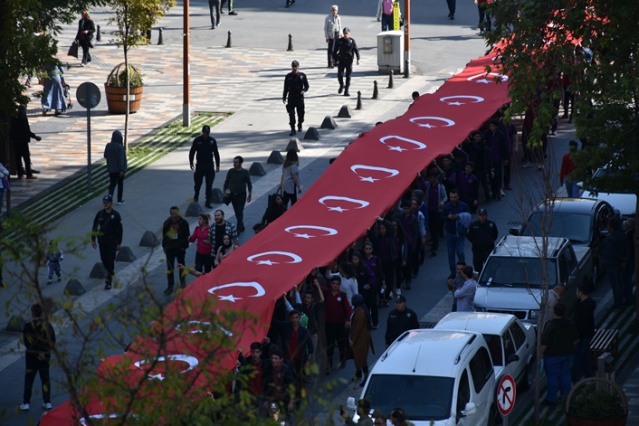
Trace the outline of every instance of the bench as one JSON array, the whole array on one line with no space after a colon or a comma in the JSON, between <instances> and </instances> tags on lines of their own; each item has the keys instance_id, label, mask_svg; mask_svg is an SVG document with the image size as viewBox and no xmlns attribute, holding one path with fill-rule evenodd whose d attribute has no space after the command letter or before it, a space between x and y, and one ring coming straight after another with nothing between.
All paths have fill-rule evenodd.
<instances>
[{"instance_id":1,"label":"bench","mask_svg":"<svg viewBox=\"0 0 639 426\"><path fill-rule=\"evenodd\" d=\"M617 357L618 350L619 330L615 329L597 329L594 336L591 339L589 351L591 361L593 366L597 367L597 360L599 356L606 352L611 353L613 357Z\"/></svg>"}]
</instances>

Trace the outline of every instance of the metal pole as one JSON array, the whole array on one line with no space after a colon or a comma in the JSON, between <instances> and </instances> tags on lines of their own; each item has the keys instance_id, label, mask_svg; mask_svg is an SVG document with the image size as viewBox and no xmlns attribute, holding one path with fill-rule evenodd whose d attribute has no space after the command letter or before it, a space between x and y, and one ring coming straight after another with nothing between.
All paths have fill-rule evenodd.
<instances>
[{"instance_id":1,"label":"metal pole","mask_svg":"<svg viewBox=\"0 0 639 426\"><path fill-rule=\"evenodd\" d=\"M404 0L404 9L405 13L404 24L404 44L405 70L405 78L409 78L410 76L411 55L410 48L410 0Z\"/></svg>"},{"instance_id":2,"label":"metal pole","mask_svg":"<svg viewBox=\"0 0 639 426\"><path fill-rule=\"evenodd\" d=\"M183 126L189 127L191 123L190 94L190 19L189 0L184 0L183 36L183 77L184 81L183 86Z\"/></svg>"},{"instance_id":3,"label":"metal pole","mask_svg":"<svg viewBox=\"0 0 639 426\"><path fill-rule=\"evenodd\" d=\"M87 168L88 174L87 172L88 182L88 193L90 194L92 190L91 171L92 171L91 158L91 110L90 105L87 109Z\"/></svg>"}]
</instances>

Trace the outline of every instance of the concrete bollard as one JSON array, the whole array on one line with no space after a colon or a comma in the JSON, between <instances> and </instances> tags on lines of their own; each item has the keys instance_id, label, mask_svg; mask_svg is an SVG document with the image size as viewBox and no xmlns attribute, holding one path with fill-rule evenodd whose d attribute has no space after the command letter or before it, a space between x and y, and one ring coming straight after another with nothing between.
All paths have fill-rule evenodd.
<instances>
[{"instance_id":1,"label":"concrete bollard","mask_svg":"<svg viewBox=\"0 0 639 426\"><path fill-rule=\"evenodd\" d=\"M290 33L288 36L288 44L287 51L293 51L292 35Z\"/></svg>"},{"instance_id":2,"label":"concrete bollard","mask_svg":"<svg viewBox=\"0 0 639 426\"><path fill-rule=\"evenodd\" d=\"M296 150L294 151L299 152L304 149L298 138L291 138L289 142L286 147L286 153L290 150Z\"/></svg>"},{"instance_id":3,"label":"concrete bollard","mask_svg":"<svg viewBox=\"0 0 639 426\"><path fill-rule=\"evenodd\" d=\"M96 41L100 42L102 38L101 35L101 29L100 25L97 25L97 28Z\"/></svg>"},{"instance_id":4,"label":"concrete bollard","mask_svg":"<svg viewBox=\"0 0 639 426\"><path fill-rule=\"evenodd\" d=\"M279 165L283 164L284 160L282 154L278 151L277 150L273 150L269 156L267 160L267 164L275 164Z\"/></svg>"},{"instance_id":5,"label":"concrete bollard","mask_svg":"<svg viewBox=\"0 0 639 426\"><path fill-rule=\"evenodd\" d=\"M187 217L196 217L203 212L203 210L201 206L198 202L194 201L190 203L189 204L186 210L185 215Z\"/></svg>"},{"instance_id":6,"label":"concrete bollard","mask_svg":"<svg viewBox=\"0 0 639 426\"><path fill-rule=\"evenodd\" d=\"M264 168L260 162L253 162L250 167L249 170L249 174L252 176L257 176L261 177L266 175Z\"/></svg>"},{"instance_id":7,"label":"concrete bollard","mask_svg":"<svg viewBox=\"0 0 639 426\"><path fill-rule=\"evenodd\" d=\"M378 99L378 84L376 80L374 82L374 86L372 98L373 99L375 100Z\"/></svg>"},{"instance_id":8,"label":"concrete bollard","mask_svg":"<svg viewBox=\"0 0 639 426\"><path fill-rule=\"evenodd\" d=\"M225 47L227 48L231 48L232 47L231 34L232 34L231 31L228 31L228 34L227 43Z\"/></svg>"},{"instance_id":9,"label":"concrete bollard","mask_svg":"<svg viewBox=\"0 0 639 426\"><path fill-rule=\"evenodd\" d=\"M306 140L314 140L316 141L320 139L320 135L316 127L309 127L303 139Z\"/></svg>"},{"instance_id":10,"label":"concrete bollard","mask_svg":"<svg viewBox=\"0 0 639 426\"><path fill-rule=\"evenodd\" d=\"M85 288L82 285L79 280L75 279L71 279L73 280L69 280L64 289L64 294L67 296L79 296L85 294L86 292Z\"/></svg>"},{"instance_id":11,"label":"concrete bollard","mask_svg":"<svg viewBox=\"0 0 639 426\"><path fill-rule=\"evenodd\" d=\"M389 80L388 87L386 87L391 89L394 88L393 79L393 72L391 69L389 72Z\"/></svg>"},{"instance_id":12,"label":"concrete bollard","mask_svg":"<svg viewBox=\"0 0 639 426\"><path fill-rule=\"evenodd\" d=\"M358 91L357 94L357 99L356 110L362 110L362 104L361 91Z\"/></svg>"},{"instance_id":13,"label":"concrete bollard","mask_svg":"<svg viewBox=\"0 0 639 426\"><path fill-rule=\"evenodd\" d=\"M214 204L221 204L223 201L223 194L220 188L215 188L212 190L211 201Z\"/></svg>"},{"instance_id":14,"label":"concrete bollard","mask_svg":"<svg viewBox=\"0 0 639 426\"><path fill-rule=\"evenodd\" d=\"M159 28L159 36L157 45L164 45L163 38L163 28Z\"/></svg>"},{"instance_id":15,"label":"concrete bollard","mask_svg":"<svg viewBox=\"0 0 639 426\"><path fill-rule=\"evenodd\" d=\"M22 317L18 315L15 315L10 318L5 330L9 332L23 333L22 332L26 323L26 320Z\"/></svg>"},{"instance_id":16,"label":"concrete bollard","mask_svg":"<svg viewBox=\"0 0 639 426\"><path fill-rule=\"evenodd\" d=\"M334 129L338 126L332 116L326 116L325 117L320 127L322 129Z\"/></svg>"},{"instance_id":17,"label":"concrete bollard","mask_svg":"<svg viewBox=\"0 0 639 426\"><path fill-rule=\"evenodd\" d=\"M131 247L125 246L121 246L121 247L116 256L116 261L119 262L132 262L136 260L136 257L130 248Z\"/></svg>"},{"instance_id":18,"label":"concrete bollard","mask_svg":"<svg viewBox=\"0 0 639 426\"><path fill-rule=\"evenodd\" d=\"M139 246L143 247L154 248L161 244L158 238L154 232L150 231L145 231L139 243Z\"/></svg>"},{"instance_id":19,"label":"concrete bollard","mask_svg":"<svg viewBox=\"0 0 639 426\"><path fill-rule=\"evenodd\" d=\"M92 269L90 273L90 278L93 278L102 279L107 277L107 272L105 268L101 262L96 262Z\"/></svg>"},{"instance_id":20,"label":"concrete bollard","mask_svg":"<svg viewBox=\"0 0 639 426\"><path fill-rule=\"evenodd\" d=\"M338 118L351 118L352 116L350 109L348 106L349 105L343 105L338 113Z\"/></svg>"}]
</instances>

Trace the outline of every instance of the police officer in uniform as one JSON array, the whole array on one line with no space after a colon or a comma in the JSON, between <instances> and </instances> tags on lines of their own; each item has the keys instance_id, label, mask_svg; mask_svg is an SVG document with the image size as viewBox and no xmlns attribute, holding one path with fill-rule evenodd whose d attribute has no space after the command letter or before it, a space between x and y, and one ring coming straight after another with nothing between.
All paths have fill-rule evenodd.
<instances>
[{"instance_id":1,"label":"police officer in uniform","mask_svg":"<svg viewBox=\"0 0 639 426\"><path fill-rule=\"evenodd\" d=\"M498 235L498 230L496 224L487 218L487 211L481 207L477 212L478 219L470 224L467 236L472 245L473 263L474 270L480 273L486 260L494 248Z\"/></svg>"},{"instance_id":2,"label":"police officer in uniform","mask_svg":"<svg viewBox=\"0 0 639 426\"><path fill-rule=\"evenodd\" d=\"M215 176L215 172L219 172L220 162L220 157L216 140L210 136L210 126L204 125L202 129L202 134L194 139L189 154L190 169L194 171L194 201L197 202L204 177L206 180L205 193L206 201L205 208L212 208L211 202L212 189ZM196 160L196 164L194 167L194 156ZM215 170L213 162L215 158Z\"/></svg>"},{"instance_id":3,"label":"police officer in uniform","mask_svg":"<svg viewBox=\"0 0 639 426\"><path fill-rule=\"evenodd\" d=\"M406 298L402 295L398 295L395 300L396 307L389 314L387 321L387 326L385 336L386 347L389 347L392 342L404 332L408 330L419 328L419 322L416 313L411 309L407 308L406 303Z\"/></svg>"},{"instance_id":4,"label":"police officer in uniform","mask_svg":"<svg viewBox=\"0 0 639 426\"><path fill-rule=\"evenodd\" d=\"M343 29L343 37L339 39L335 45L333 53L333 64L338 64L338 79L340 86L337 93L341 94L343 90L345 96L350 96L349 89L352 71L352 67L354 56L357 56L357 65L359 65L360 55L355 40L350 37L350 31L347 27ZM344 76L344 71L346 71L346 81L345 86L343 78Z\"/></svg>"},{"instance_id":5,"label":"police officer in uniform","mask_svg":"<svg viewBox=\"0 0 639 426\"><path fill-rule=\"evenodd\" d=\"M296 133L295 125L296 123L295 112L297 109L298 123L297 130L301 132L305 114L304 95L309 90L309 84L306 75L299 71L299 62L295 60L291 63L292 68L292 72L288 73L285 78L283 94L283 101L286 105L289 116L289 122L291 129L290 136L294 136ZM288 104L286 104L287 100L288 96Z\"/></svg>"},{"instance_id":6,"label":"police officer in uniform","mask_svg":"<svg viewBox=\"0 0 639 426\"><path fill-rule=\"evenodd\" d=\"M105 290L110 290L112 287L112 279L114 275L116 253L120 250L123 234L123 229L120 214L112 208L112 195L105 195L103 198L103 209L98 212L94 219L92 229L92 247L95 249L99 246L100 257L103 265L107 272L105 280Z\"/></svg>"}]
</instances>

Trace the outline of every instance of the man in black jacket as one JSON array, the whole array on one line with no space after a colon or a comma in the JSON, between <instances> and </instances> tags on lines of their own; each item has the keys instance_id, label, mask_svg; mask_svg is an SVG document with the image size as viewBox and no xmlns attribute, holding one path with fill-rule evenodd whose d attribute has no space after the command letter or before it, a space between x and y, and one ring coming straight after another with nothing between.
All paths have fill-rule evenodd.
<instances>
[{"instance_id":1,"label":"man in black jacket","mask_svg":"<svg viewBox=\"0 0 639 426\"><path fill-rule=\"evenodd\" d=\"M333 64L338 64L338 79L340 86L337 93L341 94L343 90L345 96L350 96L349 89L351 79L353 59L354 60L355 55L357 59L357 65L359 65L360 57L359 51L356 43L354 39L350 37L350 30L346 27L343 31L343 37L338 40L334 45L333 58ZM345 85L343 79L344 75L344 71L346 71L346 78Z\"/></svg>"},{"instance_id":2,"label":"man in black jacket","mask_svg":"<svg viewBox=\"0 0 639 426\"><path fill-rule=\"evenodd\" d=\"M396 307L389 314L387 321L387 326L385 336L386 347L388 347L392 344L394 340L407 330L415 329L419 329L419 323L416 312L411 309L407 308L405 295L398 295L395 301Z\"/></svg>"},{"instance_id":3,"label":"man in black jacket","mask_svg":"<svg viewBox=\"0 0 639 426\"><path fill-rule=\"evenodd\" d=\"M206 202L205 207L210 209L212 208L211 201L213 183L215 178L215 173L219 172L220 164L220 157L216 140L210 136L210 127L206 124L202 129L202 134L194 139L189 154L189 161L191 170L194 170L194 201L197 202L204 177L206 180L205 192ZM197 162L194 167L194 157ZM214 159L215 161L215 169L214 166Z\"/></svg>"},{"instance_id":4,"label":"man in black jacket","mask_svg":"<svg viewBox=\"0 0 639 426\"><path fill-rule=\"evenodd\" d=\"M473 260L473 264L474 270L480 273L486 260L494 248L495 242L498 237L498 230L496 224L487 218L487 211L481 207L477 213L478 219L470 224L468 231L467 237L472 246Z\"/></svg>"},{"instance_id":5,"label":"man in black jacket","mask_svg":"<svg viewBox=\"0 0 639 426\"><path fill-rule=\"evenodd\" d=\"M35 179L34 173L40 173L31 168L31 162L29 144L32 138L39 142L42 139L31 131L27 115L27 110L25 105L20 105L18 109L18 117L11 117L10 126L9 137L13 145L14 157L17 170L18 178L22 178L25 174L26 169L26 179Z\"/></svg>"},{"instance_id":6,"label":"man in black jacket","mask_svg":"<svg viewBox=\"0 0 639 426\"><path fill-rule=\"evenodd\" d=\"M176 205L170 208L170 217L164 222L162 234L163 235L162 244L163 249L166 256L167 270L168 286L164 293L166 295L173 293L174 283L174 269L176 258L178 264L185 264L185 253L189 243L190 230L188 222L181 217L179 209ZM182 272L179 272L180 283L182 288L186 287L185 276Z\"/></svg>"},{"instance_id":7,"label":"man in black jacket","mask_svg":"<svg viewBox=\"0 0 639 426\"><path fill-rule=\"evenodd\" d=\"M299 71L299 62L295 60L291 63L292 68L292 72L288 73L285 78L283 94L283 101L286 105L289 116L289 122L291 129L290 136L294 136L296 132L295 126L296 122L295 112L297 109L298 123L297 130L301 132L305 113L304 94L309 90L309 84L306 75ZM288 96L288 105L287 103Z\"/></svg>"},{"instance_id":8,"label":"man in black jacket","mask_svg":"<svg viewBox=\"0 0 639 426\"><path fill-rule=\"evenodd\" d=\"M30 409L30 402L32 391L33 383L38 373L42 382L43 408L49 411L52 407L50 400L51 388L49 370L50 366L51 350L51 346L56 343L55 332L49 323L43 319L43 308L37 303L31 306L31 312L33 319L24 326L23 331L23 338L26 348L26 352L25 356L26 364L24 387L23 402L20 406L20 410L27 411Z\"/></svg>"},{"instance_id":9,"label":"man in black jacket","mask_svg":"<svg viewBox=\"0 0 639 426\"><path fill-rule=\"evenodd\" d=\"M123 233L120 214L112 208L112 204L113 200L111 195L105 195L103 198L103 209L98 212L94 219L92 230L92 248L97 248L96 239L99 244L100 256L102 262L107 272L107 276L105 279L105 290L112 289L112 279L114 275L115 259L117 251L120 250Z\"/></svg>"},{"instance_id":10,"label":"man in black jacket","mask_svg":"<svg viewBox=\"0 0 639 426\"><path fill-rule=\"evenodd\" d=\"M595 333L595 314L596 304L595 300L590 297L594 286L589 282L583 282L577 288L576 293L578 300L577 304L575 308L574 321L579 337L575 350L575 354L572 365L571 374L572 383L576 383L580 379L582 374L587 378L593 376L592 366L589 353L590 342Z\"/></svg>"}]
</instances>

